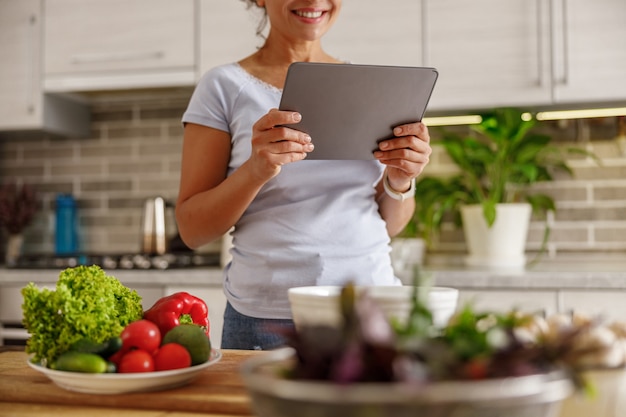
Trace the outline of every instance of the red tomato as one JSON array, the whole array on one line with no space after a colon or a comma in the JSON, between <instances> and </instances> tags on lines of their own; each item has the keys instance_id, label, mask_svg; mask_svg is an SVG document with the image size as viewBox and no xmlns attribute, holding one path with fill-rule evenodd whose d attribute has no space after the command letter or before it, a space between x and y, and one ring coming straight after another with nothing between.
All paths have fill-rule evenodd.
<instances>
[{"instance_id":1,"label":"red tomato","mask_svg":"<svg viewBox=\"0 0 626 417\"><path fill-rule=\"evenodd\" d=\"M467 363L463 365L462 371L465 376L470 379L474 380L485 379L488 375L488 364L487 360L480 358L474 358Z\"/></svg>"},{"instance_id":2,"label":"red tomato","mask_svg":"<svg viewBox=\"0 0 626 417\"><path fill-rule=\"evenodd\" d=\"M155 370L155 366L153 358L147 351L140 349L135 349L126 353L121 357L118 368L118 373L128 373L151 372Z\"/></svg>"},{"instance_id":3,"label":"red tomato","mask_svg":"<svg viewBox=\"0 0 626 417\"><path fill-rule=\"evenodd\" d=\"M191 355L185 347L177 343L167 343L159 348L159 350L154 354L155 369L159 371L184 368L191 366Z\"/></svg>"},{"instance_id":4,"label":"red tomato","mask_svg":"<svg viewBox=\"0 0 626 417\"><path fill-rule=\"evenodd\" d=\"M120 361L125 352L123 349L121 349L112 355L108 358L108 361L113 363L117 366L119 366Z\"/></svg>"},{"instance_id":5,"label":"red tomato","mask_svg":"<svg viewBox=\"0 0 626 417\"><path fill-rule=\"evenodd\" d=\"M122 340L122 351L126 352L132 349L141 349L151 353L155 352L161 344L161 335L159 329L156 324L144 319L130 323L125 327L120 336Z\"/></svg>"}]
</instances>

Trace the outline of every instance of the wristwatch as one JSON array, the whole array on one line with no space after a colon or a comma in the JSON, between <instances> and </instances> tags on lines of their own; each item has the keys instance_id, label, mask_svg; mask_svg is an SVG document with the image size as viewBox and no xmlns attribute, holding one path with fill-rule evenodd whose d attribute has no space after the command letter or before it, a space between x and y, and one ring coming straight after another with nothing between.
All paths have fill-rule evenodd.
<instances>
[{"instance_id":1,"label":"wristwatch","mask_svg":"<svg viewBox=\"0 0 626 417\"><path fill-rule=\"evenodd\" d=\"M399 192L393 189L390 185L388 179L386 172L383 179L383 184L385 192L392 198L402 202L409 198L413 198L415 194L416 182L415 177L411 181L410 188L404 192Z\"/></svg>"}]
</instances>

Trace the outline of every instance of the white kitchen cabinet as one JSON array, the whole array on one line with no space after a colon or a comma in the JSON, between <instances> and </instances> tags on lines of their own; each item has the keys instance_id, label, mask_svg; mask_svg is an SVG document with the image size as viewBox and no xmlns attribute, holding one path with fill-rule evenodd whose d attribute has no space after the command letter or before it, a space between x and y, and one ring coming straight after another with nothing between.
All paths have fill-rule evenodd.
<instances>
[{"instance_id":1,"label":"white kitchen cabinet","mask_svg":"<svg viewBox=\"0 0 626 417\"><path fill-rule=\"evenodd\" d=\"M551 290L540 291L538 290L518 290L514 289L508 290L480 290L464 289L460 288L458 306L459 310L469 303L476 311L487 311L504 312L516 309L526 313L538 313L553 314L559 310L558 292Z\"/></svg>"},{"instance_id":2,"label":"white kitchen cabinet","mask_svg":"<svg viewBox=\"0 0 626 417\"><path fill-rule=\"evenodd\" d=\"M44 53L44 88L48 92L82 91L135 88L190 86L194 84L196 69L196 15L199 0L45 0Z\"/></svg>"},{"instance_id":3,"label":"white kitchen cabinet","mask_svg":"<svg viewBox=\"0 0 626 417\"><path fill-rule=\"evenodd\" d=\"M562 290L562 311L566 313L575 312L590 316L596 316L609 321L626 321L626 291L618 290L609 291L587 290Z\"/></svg>"},{"instance_id":4,"label":"white kitchen cabinet","mask_svg":"<svg viewBox=\"0 0 626 417\"><path fill-rule=\"evenodd\" d=\"M498 311L503 312L516 308L521 311L531 313L540 312L550 315L556 313L570 314L574 312L611 321L626 321L626 292L622 289L610 290L584 289L537 290L523 289L470 289L460 288L458 307L461 308L468 303L479 311Z\"/></svg>"},{"instance_id":5,"label":"white kitchen cabinet","mask_svg":"<svg viewBox=\"0 0 626 417\"><path fill-rule=\"evenodd\" d=\"M554 55L553 67L554 91L554 98L557 103L600 102L622 101L626 100L626 0L598 0L591 2L587 0L553 0L553 13L552 36Z\"/></svg>"},{"instance_id":6,"label":"white kitchen cabinet","mask_svg":"<svg viewBox=\"0 0 626 417\"><path fill-rule=\"evenodd\" d=\"M183 286L167 286L164 295L170 295L181 291L186 292L205 301L209 309L210 335L211 345L215 348L221 347L221 336L223 325L223 317L226 306L226 299L221 286L210 287L206 286L199 287Z\"/></svg>"},{"instance_id":7,"label":"white kitchen cabinet","mask_svg":"<svg viewBox=\"0 0 626 417\"><path fill-rule=\"evenodd\" d=\"M200 61L198 77L211 68L218 65L235 62L255 52L263 43L263 39L256 35L256 30L261 16L260 11L255 8L246 10L246 4L239 0L200 0L199 48L200 52Z\"/></svg>"},{"instance_id":8,"label":"white kitchen cabinet","mask_svg":"<svg viewBox=\"0 0 626 417\"><path fill-rule=\"evenodd\" d=\"M436 67L439 71L439 79L429 107L434 110L468 109L514 105L525 105L550 102L549 67L547 4L544 0L477 0L470 2L458 0L425 0L425 10L427 25L424 42L426 48L425 65Z\"/></svg>"},{"instance_id":9,"label":"white kitchen cabinet","mask_svg":"<svg viewBox=\"0 0 626 417\"><path fill-rule=\"evenodd\" d=\"M4 136L7 132L41 130L51 133L69 136L86 136L89 131L89 112L87 107L78 101L69 98L46 95L42 92L41 77L42 0L0 0L0 55L2 61L0 65L0 130Z\"/></svg>"},{"instance_id":10,"label":"white kitchen cabinet","mask_svg":"<svg viewBox=\"0 0 626 417\"><path fill-rule=\"evenodd\" d=\"M423 24L421 11L422 7L422 0L396 0L382 4L380 1L364 0L344 0L342 6L342 11L334 25L323 39L325 50L337 58L357 64L398 65L415 66L422 66L422 36Z\"/></svg>"},{"instance_id":11,"label":"white kitchen cabinet","mask_svg":"<svg viewBox=\"0 0 626 417\"><path fill-rule=\"evenodd\" d=\"M478 0L471 2L456 0L423 0L425 4L425 20L428 25L424 37L426 65L438 68L440 75L430 108L434 110L448 110L471 109L502 106L545 106L549 105L599 103L626 100L626 48L622 45L626 35L626 3L622 0L602 0L595 2L580 0Z\"/></svg>"}]
</instances>

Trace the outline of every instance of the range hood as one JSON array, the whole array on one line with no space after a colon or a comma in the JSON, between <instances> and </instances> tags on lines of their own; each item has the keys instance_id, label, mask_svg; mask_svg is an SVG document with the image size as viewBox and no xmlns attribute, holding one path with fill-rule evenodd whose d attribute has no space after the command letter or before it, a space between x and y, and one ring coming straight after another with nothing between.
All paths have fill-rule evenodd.
<instances>
[{"instance_id":1,"label":"range hood","mask_svg":"<svg viewBox=\"0 0 626 417\"><path fill-rule=\"evenodd\" d=\"M47 134L55 136L74 138L81 138L88 137L90 133L91 116L88 104L84 99L55 94L42 94L33 105L27 111L18 113L18 116L1 120L0 127L0 138L6 138L21 137L30 135Z\"/></svg>"}]
</instances>

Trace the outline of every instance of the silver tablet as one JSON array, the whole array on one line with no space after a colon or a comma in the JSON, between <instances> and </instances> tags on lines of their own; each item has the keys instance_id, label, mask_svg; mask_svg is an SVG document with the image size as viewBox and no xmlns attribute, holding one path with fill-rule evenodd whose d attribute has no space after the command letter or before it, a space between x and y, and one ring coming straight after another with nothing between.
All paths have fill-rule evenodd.
<instances>
[{"instance_id":1,"label":"silver tablet","mask_svg":"<svg viewBox=\"0 0 626 417\"><path fill-rule=\"evenodd\" d=\"M378 148L378 142L393 136L392 130L397 125L420 121L424 114L438 76L437 70L433 68L296 62L289 67L279 109L297 111L302 115L302 122L288 126L306 132L311 136L315 148L306 159L373 159L372 152Z\"/></svg>"}]
</instances>

